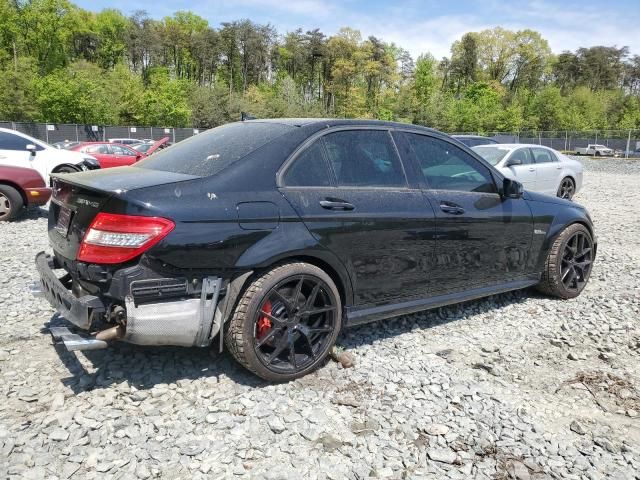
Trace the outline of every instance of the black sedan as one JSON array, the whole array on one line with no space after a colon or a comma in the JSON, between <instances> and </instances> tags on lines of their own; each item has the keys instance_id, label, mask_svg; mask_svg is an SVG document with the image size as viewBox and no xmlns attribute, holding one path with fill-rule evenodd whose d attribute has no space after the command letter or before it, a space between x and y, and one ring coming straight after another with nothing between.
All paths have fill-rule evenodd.
<instances>
[{"instance_id":1,"label":"black sedan","mask_svg":"<svg viewBox=\"0 0 640 480\"><path fill-rule=\"evenodd\" d=\"M102 348L117 340L138 344L196 346L223 345L245 367L266 380L281 381L299 377L317 368L327 356L342 328L530 286L562 299L578 296L589 279L597 243L589 213L582 207L566 200L522 190L521 183L505 178L479 156L447 135L418 126L363 120L282 119L238 122L215 128L177 144L133 166L56 177L48 225L53 254L39 253L36 259L42 293L73 326L51 328L53 336L72 350Z\"/></svg>"}]
</instances>

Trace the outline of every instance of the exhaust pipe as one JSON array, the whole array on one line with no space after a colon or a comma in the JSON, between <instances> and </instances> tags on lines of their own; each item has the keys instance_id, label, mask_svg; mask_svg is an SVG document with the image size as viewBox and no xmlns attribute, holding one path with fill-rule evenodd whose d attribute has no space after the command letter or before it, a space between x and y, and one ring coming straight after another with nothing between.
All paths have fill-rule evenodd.
<instances>
[{"instance_id":1,"label":"exhaust pipe","mask_svg":"<svg viewBox=\"0 0 640 480\"><path fill-rule=\"evenodd\" d=\"M106 342L108 342L121 339L124 335L125 331L124 327L121 325L120 325L101 331L95 334L96 340L100 340Z\"/></svg>"}]
</instances>

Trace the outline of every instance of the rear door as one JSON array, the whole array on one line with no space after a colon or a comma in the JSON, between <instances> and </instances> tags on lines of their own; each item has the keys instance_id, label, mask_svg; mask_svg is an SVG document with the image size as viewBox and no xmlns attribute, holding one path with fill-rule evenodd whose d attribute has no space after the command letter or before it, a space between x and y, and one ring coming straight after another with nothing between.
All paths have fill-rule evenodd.
<instances>
[{"instance_id":1,"label":"rear door","mask_svg":"<svg viewBox=\"0 0 640 480\"><path fill-rule=\"evenodd\" d=\"M281 177L281 191L303 220L314 237L341 260L351 275L356 305L383 304L394 299L424 296L429 292L430 272L434 259L434 212L416 185L410 185L388 129L344 129L325 134L301 151L286 168Z\"/></svg>"},{"instance_id":2,"label":"rear door","mask_svg":"<svg viewBox=\"0 0 640 480\"><path fill-rule=\"evenodd\" d=\"M448 293L505 282L524 273L533 231L532 215L525 200L502 198L489 168L453 143L441 138L415 133L402 134L410 146L410 151L422 178L424 193L433 206L436 218L436 266L430 273L439 293Z\"/></svg>"},{"instance_id":3,"label":"rear door","mask_svg":"<svg viewBox=\"0 0 640 480\"><path fill-rule=\"evenodd\" d=\"M555 195L559 185L562 166L553 152L548 149L540 147L532 147L531 149L535 164L537 176L536 182L537 186L536 191Z\"/></svg>"}]
</instances>

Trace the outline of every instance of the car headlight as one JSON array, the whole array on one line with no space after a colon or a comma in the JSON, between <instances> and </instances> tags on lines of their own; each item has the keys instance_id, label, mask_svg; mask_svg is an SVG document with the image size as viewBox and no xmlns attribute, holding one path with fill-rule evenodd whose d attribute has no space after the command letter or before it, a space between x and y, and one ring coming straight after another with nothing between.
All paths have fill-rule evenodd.
<instances>
[{"instance_id":1,"label":"car headlight","mask_svg":"<svg viewBox=\"0 0 640 480\"><path fill-rule=\"evenodd\" d=\"M91 157L83 157L83 159L81 163L80 164L81 169L84 170L93 170L101 168L99 163L95 158Z\"/></svg>"}]
</instances>

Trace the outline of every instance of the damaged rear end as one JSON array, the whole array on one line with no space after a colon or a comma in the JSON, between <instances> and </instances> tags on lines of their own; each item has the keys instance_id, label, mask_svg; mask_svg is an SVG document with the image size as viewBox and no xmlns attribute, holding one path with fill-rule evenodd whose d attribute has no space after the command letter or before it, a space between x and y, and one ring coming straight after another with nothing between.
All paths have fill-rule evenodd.
<instances>
[{"instance_id":1,"label":"damaged rear end","mask_svg":"<svg viewBox=\"0 0 640 480\"><path fill-rule=\"evenodd\" d=\"M148 195L138 196L137 192L171 184L171 194L178 198L180 185L197 180L193 175L149 170L136 172L130 166L85 174L77 174L54 177L52 202L49 213L48 233L53 255L41 252L35 257L39 278L32 288L35 293L41 293L62 317L72 323L73 327L54 327L50 329L54 339L61 342L71 351L104 348L112 341L119 340L142 345L207 346L218 331L213 321L223 280L217 276L192 276L156 258L151 251L159 249L177 227L167 208L139 198L154 198Z\"/></svg>"}]
</instances>

